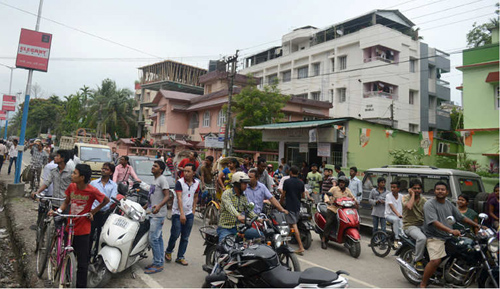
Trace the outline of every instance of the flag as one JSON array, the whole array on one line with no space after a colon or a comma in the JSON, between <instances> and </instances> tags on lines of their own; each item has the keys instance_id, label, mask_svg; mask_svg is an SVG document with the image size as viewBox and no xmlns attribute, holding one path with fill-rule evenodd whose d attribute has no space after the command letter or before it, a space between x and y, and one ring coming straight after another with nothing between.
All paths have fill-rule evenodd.
<instances>
[{"instance_id":1,"label":"flag","mask_svg":"<svg viewBox=\"0 0 500 289\"><path fill-rule=\"evenodd\" d=\"M460 136L464 138L464 144L467 146L471 147L472 145L472 136L474 135L474 131L461 131L460 134L462 135Z\"/></svg>"},{"instance_id":2,"label":"flag","mask_svg":"<svg viewBox=\"0 0 500 289\"><path fill-rule=\"evenodd\" d=\"M334 128L338 131L344 136L345 136L345 127L340 125L334 125Z\"/></svg>"},{"instance_id":3,"label":"flag","mask_svg":"<svg viewBox=\"0 0 500 289\"><path fill-rule=\"evenodd\" d=\"M360 145L361 147L365 147L368 144L370 136L371 130L372 129L366 128L360 128L360 136L359 134Z\"/></svg>"},{"instance_id":4,"label":"flag","mask_svg":"<svg viewBox=\"0 0 500 289\"><path fill-rule=\"evenodd\" d=\"M389 136L394 137L396 137L394 136L398 133L397 132L396 130L385 130L386 139L387 138L389 138Z\"/></svg>"},{"instance_id":5,"label":"flag","mask_svg":"<svg viewBox=\"0 0 500 289\"><path fill-rule=\"evenodd\" d=\"M432 148L433 142L433 131L424 131L420 132L420 144L419 153L422 154L427 155L431 155Z\"/></svg>"}]
</instances>

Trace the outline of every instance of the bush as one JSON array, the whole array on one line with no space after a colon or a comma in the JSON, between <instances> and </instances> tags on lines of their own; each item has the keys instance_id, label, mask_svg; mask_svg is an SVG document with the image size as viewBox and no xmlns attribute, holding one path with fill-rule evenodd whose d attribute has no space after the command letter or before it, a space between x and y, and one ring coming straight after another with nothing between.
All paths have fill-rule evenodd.
<instances>
[{"instance_id":1,"label":"bush","mask_svg":"<svg viewBox=\"0 0 500 289\"><path fill-rule=\"evenodd\" d=\"M423 164L422 159L422 155L420 155L416 149L397 149L389 152L393 159L392 162L393 165L421 165Z\"/></svg>"},{"instance_id":2,"label":"bush","mask_svg":"<svg viewBox=\"0 0 500 289\"><path fill-rule=\"evenodd\" d=\"M455 157L453 156L439 156L439 154L436 158L436 166L440 168L444 168L455 169L457 168L457 161Z\"/></svg>"}]
</instances>

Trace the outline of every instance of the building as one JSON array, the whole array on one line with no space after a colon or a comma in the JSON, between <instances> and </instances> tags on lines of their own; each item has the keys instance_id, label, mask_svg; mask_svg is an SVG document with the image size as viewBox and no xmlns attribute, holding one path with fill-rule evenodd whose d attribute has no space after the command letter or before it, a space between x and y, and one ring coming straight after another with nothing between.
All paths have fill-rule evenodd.
<instances>
[{"instance_id":1,"label":"building","mask_svg":"<svg viewBox=\"0 0 500 289\"><path fill-rule=\"evenodd\" d=\"M414 24L397 10L376 10L366 14L331 26L324 29L308 26L296 29L282 37L282 44L245 58L244 69L239 72L245 74L251 73L255 77L261 78L264 85L277 80L282 93L306 99L331 102L333 107L330 111L330 117L338 118L349 117L390 125L394 128L412 132L436 130L447 130L451 127L449 113L439 109L441 102L450 101L449 83L440 79L442 74L450 71L449 55L437 49L430 47L419 39L417 30L413 29Z\"/></svg>"},{"instance_id":2,"label":"building","mask_svg":"<svg viewBox=\"0 0 500 289\"><path fill-rule=\"evenodd\" d=\"M492 31L492 44L469 49L463 51L463 65L456 68L462 71L463 75L463 82L462 86L457 88L462 89L464 126L463 133L465 137L472 136L472 143L465 142L465 151L468 158L476 160L480 169L487 170L498 173L499 165L499 122L500 102L499 79L499 54L498 27Z\"/></svg>"}]
</instances>

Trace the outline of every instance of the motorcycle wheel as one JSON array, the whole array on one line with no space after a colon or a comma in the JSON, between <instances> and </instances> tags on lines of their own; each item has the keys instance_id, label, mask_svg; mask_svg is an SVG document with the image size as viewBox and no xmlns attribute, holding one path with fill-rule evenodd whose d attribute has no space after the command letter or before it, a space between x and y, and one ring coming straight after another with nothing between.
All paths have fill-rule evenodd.
<instances>
[{"instance_id":1,"label":"motorcycle wheel","mask_svg":"<svg viewBox=\"0 0 500 289\"><path fill-rule=\"evenodd\" d=\"M483 271L478 277L478 288L497 288L494 283L490 276L485 272ZM495 268L491 268L493 269L493 275L497 282L498 282L498 278L499 276L497 267L495 271Z\"/></svg>"},{"instance_id":2,"label":"motorcycle wheel","mask_svg":"<svg viewBox=\"0 0 500 289\"><path fill-rule=\"evenodd\" d=\"M219 213L215 205L211 204L205 211L205 213L203 219L203 226L214 225L218 225Z\"/></svg>"},{"instance_id":3,"label":"motorcycle wheel","mask_svg":"<svg viewBox=\"0 0 500 289\"><path fill-rule=\"evenodd\" d=\"M349 245L349 252L352 257L357 258L360 256L361 251L361 247L360 242L356 242L349 238L347 238L347 242Z\"/></svg>"},{"instance_id":4,"label":"motorcycle wheel","mask_svg":"<svg viewBox=\"0 0 500 289\"><path fill-rule=\"evenodd\" d=\"M217 247L215 244L207 249L206 256L205 264L211 268L213 268L214 265L216 260L215 259Z\"/></svg>"},{"instance_id":5,"label":"motorcycle wheel","mask_svg":"<svg viewBox=\"0 0 500 289\"><path fill-rule=\"evenodd\" d=\"M280 261L281 265L287 267L289 271L301 272L300 271L300 264L298 259L295 253L291 252L285 252L277 254Z\"/></svg>"},{"instance_id":6,"label":"motorcycle wheel","mask_svg":"<svg viewBox=\"0 0 500 289\"><path fill-rule=\"evenodd\" d=\"M301 240L303 244L304 249L309 249L312 243L312 236L310 231L308 229L306 232L302 233L302 232L300 233L301 237Z\"/></svg>"},{"instance_id":7,"label":"motorcycle wheel","mask_svg":"<svg viewBox=\"0 0 500 289\"><path fill-rule=\"evenodd\" d=\"M108 283L111 278L111 274L106 267L103 260L102 261L102 257L98 257L97 261L93 264L96 266L96 273L93 272L89 270L88 272L88 276L87 285L89 288L101 288Z\"/></svg>"},{"instance_id":8,"label":"motorcycle wheel","mask_svg":"<svg viewBox=\"0 0 500 289\"><path fill-rule=\"evenodd\" d=\"M400 254L401 258L402 259L409 264L413 263L414 256L414 252L412 248L408 247L405 247ZM420 284L421 281L420 278L415 278L415 276L410 272L402 267L400 267L400 269L403 275L411 284L416 285Z\"/></svg>"},{"instance_id":9,"label":"motorcycle wheel","mask_svg":"<svg viewBox=\"0 0 500 289\"><path fill-rule=\"evenodd\" d=\"M370 242L371 248L374 254L379 257L384 257L388 255L390 253L391 247L389 243L389 238L388 234L382 231L378 231L373 234L373 235Z\"/></svg>"}]
</instances>

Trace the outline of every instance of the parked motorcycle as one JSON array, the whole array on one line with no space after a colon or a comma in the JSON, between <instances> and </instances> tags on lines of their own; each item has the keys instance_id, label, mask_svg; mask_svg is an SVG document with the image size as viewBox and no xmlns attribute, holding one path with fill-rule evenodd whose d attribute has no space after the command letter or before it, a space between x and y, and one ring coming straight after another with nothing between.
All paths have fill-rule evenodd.
<instances>
[{"instance_id":1,"label":"parked motorcycle","mask_svg":"<svg viewBox=\"0 0 500 289\"><path fill-rule=\"evenodd\" d=\"M348 273L340 270L335 272L316 267L310 268L303 272L299 272L289 271L287 267L281 265L277 253L269 246L262 244L251 244L240 242L239 237L227 236L218 247L224 248L227 253L221 254L214 267L209 271L204 265L204 269L210 273L206 278L202 287L206 288L213 287L276 288L344 288L348 286L348 280L340 274L348 275ZM238 236L244 233L256 219L255 217L250 223L245 224L240 227Z\"/></svg>"},{"instance_id":2,"label":"parked motorcycle","mask_svg":"<svg viewBox=\"0 0 500 289\"><path fill-rule=\"evenodd\" d=\"M359 231L360 222L358 213L355 207L356 203L352 198L344 197L336 199L336 203L339 208L337 214L337 222L336 231L331 232L328 240L341 244L343 243L345 247L349 249L350 255L355 258L359 258L361 251L361 247L360 242L361 238ZM317 210L314 216L314 228L315 232L322 236L326 224L327 208L327 204L323 202L317 204Z\"/></svg>"},{"instance_id":3,"label":"parked motorcycle","mask_svg":"<svg viewBox=\"0 0 500 289\"><path fill-rule=\"evenodd\" d=\"M123 271L142 259L147 258L146 251L150 245L148 241L150 224L146 217L147 213L139 203L128 199L121 199L111 198L116 202L117 206L113 212L108 218L102 229L98 247L99 248L95 262L89 266L88 283L88 287L102 287L111 279L111 274L115 274Z\"/></svg>"},{"instance_id":4,"label":"parked motorcycle","mask_svg":"<svg viewBox=\"0 0 500 289\"><path fill-rule=\"evenodd\" d=\"M436 273L430 278L430 283L442 287L468 287L476 280L479 288L498 288L499 269L498 264L499 241L496 233L491 229L480 229L476 235L469 229L458 223L462 228L461 230L462 236L458 237L453 237L446 241L445 247L447 255L443 259ZM402 239L403 244L400 249L396 252L397 257L396 259L403 275L411 283L415 285L421 283L422 275L414 268L413 263L415 244L415 240L402 234ZM482 223L489 217L482 212L479 216ZM446 219L450 225L455 223L454 217L450 216ZM424 255L424 266L429 262L427 250Z\"/></svg>"}]
</instances>

